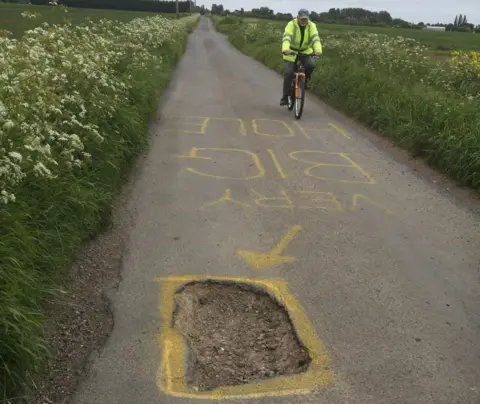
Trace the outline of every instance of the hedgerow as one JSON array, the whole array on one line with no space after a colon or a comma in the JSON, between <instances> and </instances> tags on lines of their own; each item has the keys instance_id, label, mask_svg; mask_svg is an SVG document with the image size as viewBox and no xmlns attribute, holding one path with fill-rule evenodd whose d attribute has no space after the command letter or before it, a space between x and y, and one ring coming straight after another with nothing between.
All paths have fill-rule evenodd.
<instances>
[{"instance_id":1,"label":"hedgerow","mask_svg":"<svg viewBox=\"0 0 480 404\"><path fill-rule=\"evenodd\" d=\"M178 21L157 16L135 19L128 23L106 20L75 26L71 24L51 25L45 23L18 39L11 39L7 32L0 36L0 344L0 392L6 400L22 389L26 373L37 368L49 352L42 335L44 316L43 306L46 296L53 293L76 248L99 230L107 217L113 199L132 161L146 145L148 124L156 109L160 95L168 84L173 68L183 53L187 36L198 21L198 16L185 17Z\"/></svg>"}]
</instances>

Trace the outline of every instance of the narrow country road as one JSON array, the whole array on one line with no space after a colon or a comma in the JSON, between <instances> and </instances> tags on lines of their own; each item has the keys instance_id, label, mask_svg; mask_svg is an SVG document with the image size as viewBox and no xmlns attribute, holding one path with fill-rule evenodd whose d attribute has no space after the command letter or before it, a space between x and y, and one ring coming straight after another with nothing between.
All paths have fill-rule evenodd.
<instances>
[{"instance_id":1,"label":"narrow country road","mask_svg":"<svg viewBox=\"0 0 480 404\"><path fill-rule=\"evenodd\" d=\"M281 77L231 47L204 17L189 42L155 127L150 150L136 181L129 204L133 225L123 257L122 281L111 302L116 324L105 348L93 364L90 377L83 384L74 399L74 404L163 404L228 402L228 397L205 396L181 384L183 344L165 342L171 314L171 286L211 277L243 279L273 285L284 280L291 297L280 293L300 336L304 336L314 358L315 372L291 384L278 385L278 391L259 386L236 389L237 403L427 404L480 404L480 279L479 218L437 190L432 184L375 147L359 128L308 95L303 119L296 123L291 112L278 105L281 94ZM297 302L305 312L303 318L293 302ZM292 396L296 388L303 394Z\"/></svg>"}]
</instances>

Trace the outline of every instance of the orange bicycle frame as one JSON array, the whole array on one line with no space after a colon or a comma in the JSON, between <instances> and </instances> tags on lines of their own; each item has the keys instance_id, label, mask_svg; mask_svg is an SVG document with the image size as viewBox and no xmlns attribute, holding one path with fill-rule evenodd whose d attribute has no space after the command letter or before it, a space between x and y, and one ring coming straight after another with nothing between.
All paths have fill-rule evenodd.
<instances>
[{"instance_id":1,"label":"orange bicycle frame","mask_svg":"<svg viewBox=\"0 0 480 404\"><path fill-rule=\"evenodd\" d=\"M305 77L305 73L298 73L297 71L295 79L295 97L298 97L298 84L299 78L300 76Z\"/></svg>"}]
</instances>

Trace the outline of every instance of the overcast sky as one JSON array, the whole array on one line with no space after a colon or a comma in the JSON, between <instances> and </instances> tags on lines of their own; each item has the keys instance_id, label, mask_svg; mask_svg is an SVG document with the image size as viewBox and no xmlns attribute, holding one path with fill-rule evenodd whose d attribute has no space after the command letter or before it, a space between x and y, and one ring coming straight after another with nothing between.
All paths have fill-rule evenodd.
<instances>
[{"instance_id":1,"label":"overcast sky","mask_svg":"<svg viewBox=\"0 0 480 404\"><path fill-rule=\"evenodd\" d=\"M460 14L466 14L469 22L476 24L480 24L480 0L459 0L455 1L449 0L341 0L337 1L333 0L319 1L307 0L219 0L210 2L203 0L197 0L197 4L201 5L203 3L209 9L212 3L223 4L226 9L232 10L243 8L248 10L262 6L268 6L276 12L288 12L295 14L299 8L306 8L310 11L322 12L326 11L330 8L362 8L374 11L387 10L393 17L401 18L411 22L417 22L434 23L438 22L447 23L454 21L455 15Z\"/></svg>"}]
</instances>

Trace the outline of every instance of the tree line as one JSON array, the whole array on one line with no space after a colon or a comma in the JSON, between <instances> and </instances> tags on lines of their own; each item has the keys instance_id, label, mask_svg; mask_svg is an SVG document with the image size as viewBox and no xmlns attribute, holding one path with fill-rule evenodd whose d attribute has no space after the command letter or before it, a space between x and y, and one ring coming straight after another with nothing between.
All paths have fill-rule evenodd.
<instances>
[{"instance_id":1,"label":"tree line","mask_svg":"<svg viewBox=\"0 0 480 404\"><path fill-rule=\"evenodd\" d=\"M473 23L469 23L466 15L458 14L455 18L453 23L444 24L440 23L432 24L428 23L426 25L438 27L445 27L446 31L465 32L476 32L480 33L480 25L475 26ZM425 25L422 21L419 25Z\"/></svg>"},{"instance_id":2,"label":"tree line","mask_svg":"<svg viewBox=\"0 0 480 404\"><path fill-rule=\"evenodd\" d=\"M326 24L332 24L355 25L421 29L423 29L427 26L445 27L447 31L471 32L473 31L480 32L480 25L474 26L474 24L468 23L466 15L459 15L455 17L455 21L449 24L433 23L412 23L399 18L393 18L389 12L385 11L376 12L360 8L331 8L326 12L311 12L311 19L316 22ZM288 21L295 17L289 13L276 13L268 7L254 8L248 11L242 8L232 11L225 9L223 5L219 4L212 4L211 14L224 15L233 15L245 18L256 18Z\"/></svg>"},{"instance_id":3,"label":"tree line","mask_svg":"<svg viewBox=\"0 0 480 404\"><path fill-rule=\"evenodd\" d=\"M480 32L480 25L474 26L474 24L469 23L466 15L458 14L460 15L455 16L455 18L453 24L448 24L447 29L447 30L464 32L467 31L471 31L475 29L476 32Z\"/></svg>"}]
</instances>

